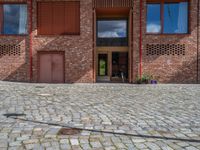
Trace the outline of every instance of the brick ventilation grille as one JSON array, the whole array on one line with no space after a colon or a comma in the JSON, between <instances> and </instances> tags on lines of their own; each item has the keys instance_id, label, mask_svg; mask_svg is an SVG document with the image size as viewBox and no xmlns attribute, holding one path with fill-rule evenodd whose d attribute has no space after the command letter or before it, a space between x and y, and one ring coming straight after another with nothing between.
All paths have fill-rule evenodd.
<instances>
[{"instance_id":1,"label":"brick ventilation grille","mask_svg":"<svg viewBox=\"0 0 200 150\"><path fill-rule=\"evenodd\" d=\"M17 45L12 44L8 44L10 45L0 45L0 57L3 56L7 56L5 55L12 56L20 56L21 54L21 47L18 43Z\"/></svg>"},{"instance_id":2,"label":"brick ventilation grille","mask_svg":"<svg viewBox=\"0 0 200 150\"><path fill-rule=\"evenodd\" d=\"M158 56L163 55L185 55L185 44L147 44L146 47L146 54L147 56L156 55Z\"/></svg>"}]
</instances>

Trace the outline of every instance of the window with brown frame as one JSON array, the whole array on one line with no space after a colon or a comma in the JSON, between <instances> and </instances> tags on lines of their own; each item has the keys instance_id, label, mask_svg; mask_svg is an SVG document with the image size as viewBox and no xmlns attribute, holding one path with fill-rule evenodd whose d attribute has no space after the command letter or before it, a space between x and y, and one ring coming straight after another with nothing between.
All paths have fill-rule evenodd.
<instances>
[{"instance_id":1,"label":"window with brown frame","mask_svg":"<svg viewBox=\"0 0 200 150\"><path fill-rule=\"evenodd\" d=\"M38 2L38 34L41 35L76 35L80 34L80 2L78 1L66 1L68 2L61 1L57 1L55 2Z\"/></svg>"},{"instance_id":2,"label":"window with brown frame","mask_svg":"<svg viewBox=\"0 0 200 150\"><path fill-rule=\"evenodd\" d=\"M127 46L128 44L128 19L126 18L102 18L97 20L97 46Z\"/></svg>"},{"instance_id":3,"label":"window with brown frame","mask_svg":"<svg viewBox=\"0 0 200 150\"><path fill-rule=\"evenodd\" d=\"M160 34L186 34L189 32L188 29L188 21L189 5L187 0L148 0L147 3L146 27L146 31L147 33Z\"/></svg>"}]
</instances>

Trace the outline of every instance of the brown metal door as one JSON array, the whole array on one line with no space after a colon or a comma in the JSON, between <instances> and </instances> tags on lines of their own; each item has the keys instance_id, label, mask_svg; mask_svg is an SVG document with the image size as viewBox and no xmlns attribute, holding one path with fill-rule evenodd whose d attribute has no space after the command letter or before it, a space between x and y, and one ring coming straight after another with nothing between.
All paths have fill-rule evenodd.
<instances>
[{"instance_id":1,"label":"brown metal door","mask_svg":"<svg viewBox=\"0 0 200 150\"><path fill-rule=\"evenodd\" d=\"M40 66L39 71L40 69L39 76L39 82L46 83L51 83L52 75L51 77L52 72L51 69L52 71L51 58L51 54L40 54L40 58L39 60Z\"/></svg>"},{"instance_id":2,"label":"brown metal door","mask_svg":"<svg viewBox=\"0 0 200 150\"><path fill-rule=\"evenodd\" d=\"M63 83L64 81L64 61L63 57L64 58L62 54L52 54L52 82L55 83Z\"/></svg>"},{"instance_id":3,"label":"brown metal door","mask_svg":"<svg viewBox=\"0 0 200 150\"><path fill-rule=\"evenodd\" d=\"M39 56L39 82L44 83L64 83L64 54L62 53L48 53L44 52L46 53L41 53Z\"/></svg>"}]
</instances>

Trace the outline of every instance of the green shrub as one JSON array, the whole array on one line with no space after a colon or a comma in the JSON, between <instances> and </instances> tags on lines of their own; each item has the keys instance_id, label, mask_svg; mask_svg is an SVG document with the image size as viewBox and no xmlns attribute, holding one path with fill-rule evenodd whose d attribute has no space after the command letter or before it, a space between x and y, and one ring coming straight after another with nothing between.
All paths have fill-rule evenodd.
<instances>
[{"instance_id":1,"label":"green shrub","mask_svg":"<svg viewBox=\"0 0 200 150\"><path fill-rule=\"evenodd\" d=\"M138 76L137 75L136 82L138 84L146 84L150 83L151 79L153 79L153 77L152 76L147 74L143 74L141 78Z\"/></svg>"}]
</instances>

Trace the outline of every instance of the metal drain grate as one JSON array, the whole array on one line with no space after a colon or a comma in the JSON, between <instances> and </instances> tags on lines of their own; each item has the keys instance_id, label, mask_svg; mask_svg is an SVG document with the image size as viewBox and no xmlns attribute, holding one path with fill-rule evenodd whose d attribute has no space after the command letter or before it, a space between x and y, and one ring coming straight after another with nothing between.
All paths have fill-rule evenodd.
<instances>
[{"instance_id":1,"label":"metal drain grate","mask_svg":"<svg viewBox=\"0 0 200 150\"><path fill-rule=\"evenodd\" d=\"M62 128L58 131L58 135L75 135L81 133L82 130L73 128Z\"/></svg>"}]
</instances>

